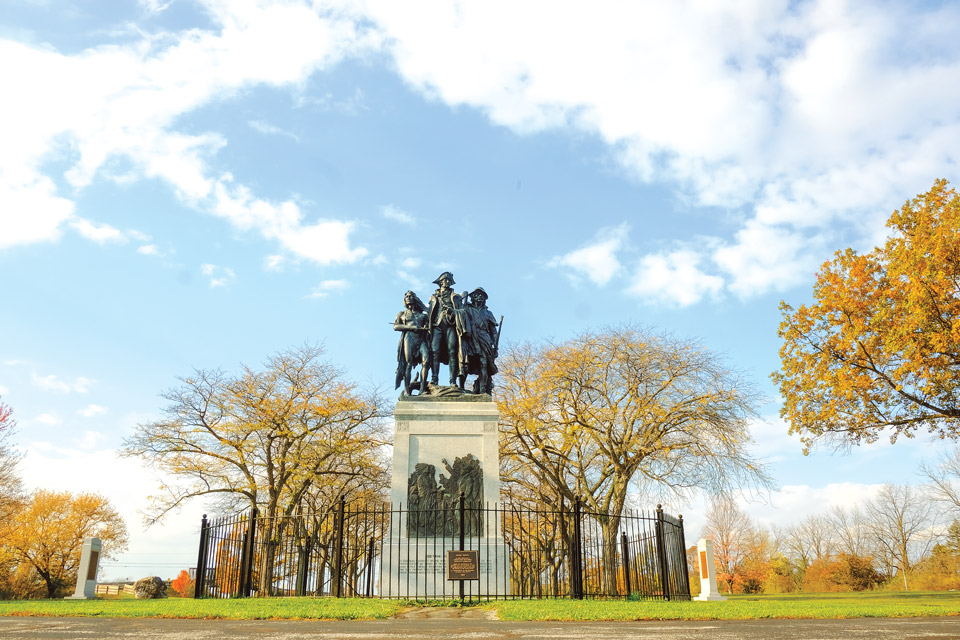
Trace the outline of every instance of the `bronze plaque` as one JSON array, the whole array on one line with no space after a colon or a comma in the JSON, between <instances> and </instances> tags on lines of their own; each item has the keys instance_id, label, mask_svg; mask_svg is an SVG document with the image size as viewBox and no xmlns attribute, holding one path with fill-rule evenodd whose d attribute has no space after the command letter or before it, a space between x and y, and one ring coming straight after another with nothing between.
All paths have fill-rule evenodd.
<instances>
[{"instance_id":1,"label":"bronze plaque","mask_svg":"<svg viewBox=\"0 0 960 640\"><path fill-rule=\"evenodd\" d=\"M707 559L705 551L701 550L699 554L699 559L701 579L708 579L708 574Z\"/></svg>"},{"instance_id":2,"label":"bronze plaque","mask_svg":"<svg viewBox=\"0 0 960 640\"><path fill-rule=\"evenodd\" d=\"M99 551L91 551L90 560L86 580L95 580L97 571Z\"/></svg>"},{"instance_id":3,"label":"bronze plaque","mask_svg":"<svg viewBox=\"0 0 960 640\"><path fill-rule=\"evenodd\" d=\"M479 550L447 550L447 580L479 580Z\"/></svg>"}]
</instances>

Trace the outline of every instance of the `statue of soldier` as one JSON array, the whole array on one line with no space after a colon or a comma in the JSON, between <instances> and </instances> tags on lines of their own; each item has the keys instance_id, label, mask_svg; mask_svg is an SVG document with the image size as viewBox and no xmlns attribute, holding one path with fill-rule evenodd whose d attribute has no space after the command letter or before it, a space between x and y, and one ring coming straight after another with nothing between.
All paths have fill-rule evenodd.
<instances>
[{"instance_id":1,"label":"statue of soldier","mask_svg":"<svg viewBox=\"0 0 960 640\"><path fill-rule=\"evenodd\" d=\"M394 330L402 332L398 347L396 381L395 388L399 388L402 381L404 388L403 395L411 395L411 377L414 368L419 364L420 368L419 392L423 394L427 388L427 374L429 370L430 356L428 344L428 340L426 308L414 291L407 291L404 297L404 310L398 313L394 322Z\"/></svg>"},{"instance_id":2,"label":"statue of soldier","mask_svg":"<svg viewBox=\"0 0 960 640\"><path fill-rule=\"evenodd\" d=\"M430 299L427 314L427 326L430 338L431 384L438 384L440 363L447 364L449 369L450 386L460 386L462 391L464 377L461 377L458 385L459 337L457 330L457 316L462 313L462 297L456 294L452 288L455 283L452 272L444 272L433 282L439 286Z\"/></svg>"},{"instance_id":3,"label":"statue of soldier","mask_svg":"<svg viewBox=\"0 0 960 640\"><path fill-rule=\"evenodd\" d=\"M485 305L488 297L483 287L478 287L469 294L469 301L464 310L470 321L465 323L469 328L469 336L461 336L461 373L477 374L472 392L491 394L493 387L492 376L498 372L495 361L498 354L498 324L494 315Z\"/></svg>"}]
</instances>

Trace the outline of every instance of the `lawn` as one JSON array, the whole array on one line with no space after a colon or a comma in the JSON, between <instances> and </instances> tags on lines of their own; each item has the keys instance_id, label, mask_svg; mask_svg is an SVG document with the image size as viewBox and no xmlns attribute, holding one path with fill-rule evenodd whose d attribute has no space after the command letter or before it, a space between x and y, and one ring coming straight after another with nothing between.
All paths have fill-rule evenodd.
<instances>
[{"instance_id":1,"label":"lawn","mask_svg":"<svg viewBox=\"0 0 960 640\"><path fill-rule=\"evenodd\" d=\"M676 602L595 600L573 601L507 601L489 605L497 610L499 619L515 621L528 620L703 620L797 618L822 619L880 617L919 617L960 615L960 595L956 592L913 592L907 593L870 592L864 593L820 594L801 594L732 596L727 602Z\"/></svg>"},{"instance_id":2,"label":"lawn","mask_svg":"<svg viewBox=\"0 0 960 640\"><path fill-rule=\"evenodd\" d=\"M734 619L903 617L960 616L960 595L956 592L866 593L734 596L725 602L672 602L605 600L514 600L479 603L483 607L496 610L499 619L512 621L565 620L711 620ZM144 617L234 619L387 619L412 604L404 601L364 599L305 598L191 599L138 600L131 598L114 598L85 601L61 600L0 601L0 616L70 616L140 618ZM456 602L430 603L424 606L457 606Z\"/></svg>"},{"instance_id":3,"label":"lawn","mask_svg":"<svg viewBox=\"0 0 960 640\"><path fill-rule=\"evenodd\" d=\"M56 600L0 601L0 616L65 616L137 618L156 617L167 618L278 619L384 619L393 616L408 603L386 600L359 599L309 598L187 599L175 598L156 600L138 600L131 597L93 600Z\"/></svg>"}]
</instances>

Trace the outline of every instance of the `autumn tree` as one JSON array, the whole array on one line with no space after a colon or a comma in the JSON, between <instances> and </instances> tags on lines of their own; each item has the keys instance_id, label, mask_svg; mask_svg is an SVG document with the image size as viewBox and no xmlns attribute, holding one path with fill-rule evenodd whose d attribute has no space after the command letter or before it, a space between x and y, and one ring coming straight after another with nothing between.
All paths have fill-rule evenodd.
<instances>
[{"instance_id":1,"label":"autumn tree","mask_svg":"<svg viewBox=\"0 0 960 640\"><path fill-rule=\"evenodd\" d=\"M47 597L52 598L75 583L82 545L87 537L98 537L103 545L100 558L108 558L127 548L127 531L123 519L103 496L86 493L74 495L68 492L40 491L33 494L22 509L16 513L16 525L7 537L7 544L20 564L31 568L45 585Z\"/></svg>"},{"instance_id":2,"label":"autumn tree","mask_svg":"<svg viewBox=\"0 0 960 640\"><path fill-rule=\"evenodd\" d=\"M906 203L892 214L887 224L891 234L884 245L864 254L848 249L839 253L817 273L812 303L795 309L781 302L781 369L772 375L785 401L780 414L789 423L790 433L798 433L808 449L819 438L841 445L875 441L881 434L889 434L891 441L924 430L944 438L960 437L960 229L960 198L944 179L936 181L931 190Z\"/></svg>"},{"instance_id":3,"label":"autumn tree","mask_svg":"<svg viewBox=\"0 0 960 640\"><path fill-rule=\"evenodd\" d=\"M138 425L133 436L125 440L122 455L138 456L177 480L152 499L149 521L156 521L188 500L202 496L220 497L223 507L257 507L264 520L258 534L267 545L259 590L269 592L274 555L268 545L278 544L288 517L325 495L335 500L351 487L359 487L383 474L382 445L387 443L381 419L381 401L375 392L365 392L348 382L340 369L322 360L322 347L305 345L270 356L261 370L245 366L235 377L224 372L199 370L181 380L182 384L162 395L169 402L162 419Z\"/></svg>"},{"instance_id":4,"label":"autumn tree","mask_svg":"<svg viewBox=\"0 0 960 640\"><path fill-rule=\"evenodd\" d=\"M185 598L193 596L194 588L194 580L190 578L189 572L186 570L181 570L177 577L171 582L171 586L180 596Z\"/></svg>"},{"instance_id":5,"label":"autumn tree","mask_svg":"<svg viewBox=\"0 0 960 640\"><path fill-rule=\"evenodd\" d=\"M679 340L636 327L628 326L583 334L562 343L523 344L502 355L498 401L501 419L502 479L550 502L571 505L580 496L589 510L596 513L606 542L615 541L630 487L642 484L681 492L694 486L714 490L767 481L762 469L747 454L749 420L755 417L756 393L747 381L699 343ZM608 552L616 545L604 544Z\"/></svg>"},{"instance_id":6,"label":"autumn tree","mask_svg":"<svg viewBox=\"0 0 960 640\"><path fill-rule=\"evenodd\" d=\"M133 436L125 440L121 455L139 457L180 481L162 488L163 493L153 498L149 522L154 522L186 501L201 496L223 496L227 504L258 507L267 518L293 514L306 494L318 483L333 483L343 477L355 477L380 468L379 449L386 441L381 422L381 404L375 393L364 392L345 380L342 370L322 360L321 347L303 346L278 353L267 360L262 370L244 366L239 376L231 376L222 371L197 370L193 375L181 379L182 385L161 394L169 403L162 419L137 425Z\"/></svg>"}]
</instances>

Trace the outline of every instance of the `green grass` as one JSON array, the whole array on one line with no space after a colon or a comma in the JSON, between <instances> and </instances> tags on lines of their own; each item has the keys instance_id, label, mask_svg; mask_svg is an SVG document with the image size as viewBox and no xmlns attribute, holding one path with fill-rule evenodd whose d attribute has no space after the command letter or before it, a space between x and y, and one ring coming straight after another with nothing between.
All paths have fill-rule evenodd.
<instances>
[{"instance_id":1,"label":"green grass","mask_svg":"<svg viewBox=\"0 0 960 640\"><path fill-rule=\"evenodd\" d=\"M726 602L672 602L605 600L506 601L489 605L497 610L499 619L512 621L535 620L705 620L788 619L823 619L881 617L920 617L960 615L960 594L952 592L897 593L883 592L864 593L733 596Z\"/></svg>"},{"instance_id":2,"label":"green grass","mask_svg":"<svg viewBox=\"0 0 960 640\"><path fill-rule=\"evenodd\" d=\"M500 619L510 621L569 620L696 620L800 618L923 617L960 615L960 592L870 592L865 593L734 596L725 602L672 602L605 600L513 600L482 603L483 607L495 609ZM0 601L0 616L64 616L142 618L301 619L383 619L392 617L413 603L402 601L363 599L305 598L253 598L224 600L171 598L160 600L115 598L85 601L59 600ZM460 606L458 601L427 603L419 606Z\"/></svg>"},{"instance_id":3,"label":"green grass","mask_svg":"<svg viewBox=\"0 0 960 640\"><path fill-rule=\"evenodd\" d=\"M383 619L392 617L408 603L384 600L364 599L305 598L235 599L228 600L171 598L158 600L138 600L131 598L120 599L0 601L0 616L67 616L71 617L168 618L281 619Z\"/></svg>"}]
</instances>

